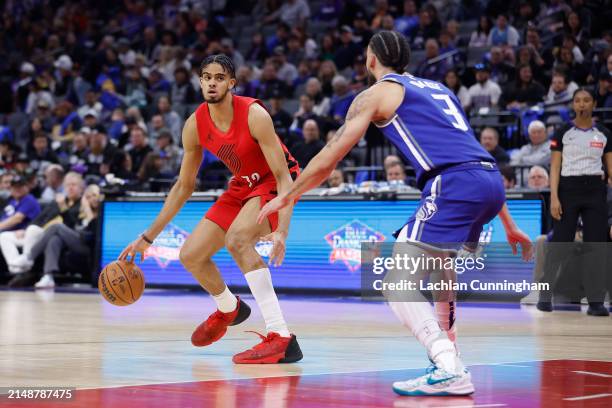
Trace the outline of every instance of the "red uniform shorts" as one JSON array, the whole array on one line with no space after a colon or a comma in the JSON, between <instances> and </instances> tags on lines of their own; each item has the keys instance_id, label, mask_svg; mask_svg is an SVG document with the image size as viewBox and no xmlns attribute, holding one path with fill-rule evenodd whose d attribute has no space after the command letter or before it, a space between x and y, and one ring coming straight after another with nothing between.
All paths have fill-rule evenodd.
<instances>
[{"instance_id":1,"label":"red uniform shorts","mask_svg":"<svg viewBox=\"0 0 612 408\"><path fill-rule=\"evenodd\" d=\"M277 189L275 180L272 176L271 180L263 180L259 184L252 188L245 184L237 183L234 178L229 184L228 190L224 192L207 212L204 217L219 225L226 233L246 202L253 197L260 197L260 208L277 196ZM269 223L272 231L276 230L278 226L278 212L268 216Z\"/></svg>"}]
</instances>

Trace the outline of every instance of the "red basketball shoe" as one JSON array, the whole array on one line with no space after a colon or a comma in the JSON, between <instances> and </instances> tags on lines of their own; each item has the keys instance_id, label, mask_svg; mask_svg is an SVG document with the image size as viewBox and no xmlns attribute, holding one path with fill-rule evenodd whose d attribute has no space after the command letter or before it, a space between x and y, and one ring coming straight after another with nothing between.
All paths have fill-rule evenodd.
<instances>
[{"instance_id":1,"label":"red basketball shoe","mask_svg":"<svg viewBox=\"0 0 612 408\"><path fill-rule=\"evenodd\" d=\"M191 337L191 341L194 346L201 347L209 345L217 341L225 335L228 326L238 325L247 319L250 315L251 311L250 307L237 296L237 308L233 311L228 313L224 313L218 310L209 316L207 320L199 325L193 333Z\"/></svg>"},{"instance_id":2,"label":"red basketball shoe","mask_svg":"<svg viewBox=\"0 0 612 408\"><path fill-rule=\"evenodd\" d=\"M290 337L281 337L277 332L269 332L267 337L255 332L263 341L252 348L241 353L237 354L233 357L234 364L265 364L292 363L301 360L303 356L295 335L292 334Z\"/></svg>"}]
</instances>

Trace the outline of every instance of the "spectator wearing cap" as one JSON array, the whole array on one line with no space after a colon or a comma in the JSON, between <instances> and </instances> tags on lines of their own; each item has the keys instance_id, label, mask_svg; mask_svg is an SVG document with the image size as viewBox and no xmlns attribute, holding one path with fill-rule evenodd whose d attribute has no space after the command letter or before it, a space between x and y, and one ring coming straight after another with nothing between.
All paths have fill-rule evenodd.
<instances>
[{"instance_id":1,"label":"spectator wearing cap","mask_svg":"<svg viewBox=\"0 0 612 408\"><path fill-rule=\"evenodd\" d=\"M188 105L196 103L199 99L196 91L191 84L189 71L185 67L181 66L174 71L174 80L171 87L170 94L170 100L174 103L172 104Z\"/></svg>"},{"instance_id":2,"label":"spectator wearing cap","mask_svg":"<svg viewBox=\"0 0 612 408\"><path fill-rule=\"evenodd\" d=\"M418 17L416 5L414 0L405 0L403 3L403 14L395 19L395 30L402 33L405 36L409 38L412 36L419 24L419 17Z\"/></svg>"},{"instance_id":3,"label":"spectator wearing cap","mask_svg":"<svg viewBox=\"0 0 612 408\"><path fill-rule=\"evenodd\" d=\"M263 23L266 24L279 20L289 26L304 26L307 20L311 15L310 7L305 0L286 0L279 9L268 15L263 19Z\"/></svg>"},{"instance_id":4,"label":"spectator wearing cap","mask_svg":"<svg viewBox=\"0 0 612 408\"><path fill-rule=\"evenodd\" d=\"M162 129L155 140L155 145L154 152L158 154L162 161L162 165L160 172L167 176L172 177L177 175L180 167L182 156L182 149L175 145L170 131L166 129Z\"/></svg>"},{"instance_id":5,"label":"spectator wearing cap","mask_svg":"<svg viewBox=\"0 0 612 408\"><path fill-rule=\"evenodd\" d=\"M491 80L489 67L485 64L479 64L475 65L476 77L477 82L468 89L471 104L469 109L476 111L482 108L493 108L497 107L502 91L498 84Z\"/></svg>"},{"instance_id":6,"label":"spectator wearing cap","mask_svg":"<svg viewBox=\"0 0 612 408\"><path fill-rule=\"evenodd\" d=\"M83 105L78 108L77 112L79 116L83 119L85 119L86 114L92 110L96 112L96 117L99 117L102 112L103 108L102 104L99 101L99 94L92 89L86 91L84 95L85 101Z\"/></svg>"},{"instance_id":7,"label":"spectator wearing cap","mask_svg":"<svg viewBox=\"0 0 612 408\"><path fill-rule=\"evenodd\" d=\"M515 47L519 45L520 37L519 33L513 26L509 24L507 15L501 13L497 16L495 27L490 31L487 43L488 46L508 46Z\"/></svg>"},{"instance_id":8,"label":"spectator wearing cap","mask_svg":"<svg viewBox=\"0 0 612 408\"><path fill-rule=\"evenodd\" d=\"M72 89L74 83L73 66L73 62L69 55L63 54L54 63L54 67L56 68L55 79L55 88L54 93L56 97L64 99L67 98Z\"/></svg>"},{"instance_id":9,"label":"spectator wearing cap","mask_svg":"<svg viewBox=\"0 0 612 408\"><path fill-rule=\"evenodd\" d=\"M45 187L42 192L39 200L42 203L47 203L51 202L55 199L56 195L63 192L64 169L58 164L51 164L46 168L44 173L45 181Z\"/></svg>"},{"instance_id":10,"label":"spectator wearing cap","mask_svg":"<svg viewBox=\"0 0 612 408\"><path fill-rule=\"evenodd\" d=\"M25 178L19 175L14 175L11 180L11 198L6 206L4 207L2 215L0 217L0 232L7 231L13 231L25 228L29 223L33 219L40 213L40 207L38 202L30 192Z\"/></svg>"},{"instance_id":11,"label":"spectator wearing cap","mask_svg":"<svg viewBox=\"0 0 612 408\"><path fill-rule=\"evenodd\" d=\"M550 149L550 142L547 135L544 123L538 120L536 120L529 123L528 130L529 143L522 146L519 150L512 154L510 164L513 166L533 166L537 165L547 167L550 165L551 152Z\"/></svg>"},{"instance_id":12,"label":"spectator wearing cap","mask_svg":"<svg viewBox=\"0 0 612 408\"><path fill-rule=\"evenodd\" d=\"M33 114L37 108L43 107L51 110L55 106L55 101L52 94L49 89L49 80L42 73L33 81L33 85L27 98L25 112L29 114Z\"/></svg>"},{"instance_id":13,"label":"spectator wearing cap","mask_svg":"<svg viewBox=\"0 0 612 408\"><path fill-rule=\"evenodd\" d=\"M495 160L499 166L500 165L507 164L510 160L510 159L507 153L499 144L499 134L497 130L493 128L489 127L485 127L481 132L480 137L480 143Z\"/></svg>"},{"instance_id":14,"label":"spectator wearing cap","mask_svg":"<svg viewBox=\"0 0 612 408\"><path fill-rule=\"evenodd\" d=\"M332 81L332 85L334 92L330 105L330 115L334 121L340 124L344 123L345 118L349 108L356 95L350 88L348 81L345 77L338 75Z\"/></svg>"},{"instance_id":15,"label":"spectator wearing cap","mask_svg":"<svg viewBox=\"0 0 612 408\"><path fill-rule=\"evenodd\" d=\"M298 76L298 72L296 66L287 61L285 53L283 46L277 46L274 50L271 60L275 65L277 70L276 77L285 83L287 89L291 89L294 82Z\"/></svg>"},{"instance_id":16,"label":"spectator wearing cap","mask_svg":"<svg viewBox=\"0 0 612 408\"><path fill-rule=\"evenodd\" d=\"M302 129L303 137L303 141L295 143L292 147L294 157L299 163L301 168L305 168L312 158L317 155L324 146L324 142L320 140L320 131L319 126L315 120L311 119L305 121Z\"/></svg>"},{"instance_id":17,"label":"spectator wearing cap","mask_svg":"<svg viewBox=\"0 0 612 408\"><path fill-rule=\"evenodd\" d=\"M135 63L136 53L131 47L130 41L127 38L123 37L117 41L117 50L118 58L123 66L133 66Z\"/></svg>"},{"instance_id":18,"label":"spectator wearing cap","mask_svg":"<svg viewBox=\"0 0 612 408\"><path fill-rule=\"evenodd\" d=\"M136 127L131 130L130 136L130 144L127 149L128 152L131 158L132 164L133 169L139 170L144 162L145 156L153 150L148 142L147 134L144 128Z\"/></svg>"},{"instance_id":19,"label":"spectator wearing cap","mask_svg":"<svg viewBox=\"0 0 612 408\"><path fill-rule=\"evenodd\" d=\"M28 152L28 159L30 163L30 168L42 175L47 166L52 163L59 163L59 160L56 154L49 145L49 139L45 134L41 133L35 135Z\"/></svg>"},{"instance_id":20,"label":"spectator wearing cap","mask_svg":"<svg viewBox=\"0 0 612 408\"><path fill-rule=\"evenodd\" d=\"M20 67L19 78L16 83L13 84L13 86L16 98L16 102L21 111L26 111L28 97L34 80L35 68L33 64L29 62L23 62Z\"/></svg>"},{"instance_id":21,"label":"spectator wearing cap","mask_svg":"<svg viewBox=\"0 0 612 408\"><path fill-rule=\"evenodd\" d=\"M101 124L92 129L92 133L89 137L89 150L86 163L87 169L87 174L92 175L104 176L107 172L109 163L116 152L116 148L108 142L108 139L106 130Z\"/></svg>"},{"instance_id":22,"label":"spectator wearing cap","mask_svg":"<svg viewBox=\"0 0 612 408\"><path fill-rule=\"evenodd\" d=\"M373 34L373 33L369 25L367 17L364 11L356 11L353 22L353 41L361 47L361 49L366 49Z\"/></svg>"},{"instance_id":23,"label":"spectator wearing cap","mask_svg":"<svg viewBox=\"0 0 612 408\"><path fill-rule=\"evenodd\" d=\"M183 121L176 111L172 110L169 98L166 96L160 96L157 102L158 113L163 116L163 121L165 125L172 133L175 142L178 146L181 142L181 132L183 124Z\"/></svg>"},{"instance_id":24,"label":"spectator wearing cap","mask_svg":"<svg viewBox=\"0 0 612 408\"><path fill-rule=\"evenodd\" d=\"M98 111L94 109L88 109L90 110L86 111L83 117L83 126L87 127L91 129L95 128L98 125L99 115Z\"/></svg>"},{"instance_id":25,"label":"spectator wearing cap","mask_svg":"<svg viewBox=\"0 0 612 408\"><path fill-rule=\"evenodd\" d=\"M553 72L551 84L547 95L544 100L545 104L556 105L567 105L571 102L573 94L578 88L578 85L572 81L570 82L564 70L560 69L555 69Z\"/></svg>"},{"instance_id":26,"label":"spectator wearing cap","mask_svg":"<svg viewBox=\"0 0 612 408\"><path fill-rule=\"evenodd\" d=\"M340 42L334 54L334 59L337 69L341 71L348 67L352 66L356 56L362 53L363 51L353 40L353 30L347 25L343 25L340 29Z\"/></svg>"},{"instance_id":27,"label":"spectator wearing cap","mask_svg":"<svg viewBox=\"0 0 612 408\"><path fill-rule=\"evenodd\" d=\"M268 61L264 66L262 72L261 77L257 85L256 96L259 99L269 99L274 92L280 92L284 96L288 95L286 84L277 78L277 69L274 63Z\"/></svg>"},{"instance_id":28,"label":"spectator wearing cap","mask_svg":"<svg viewBox=\"0 0 612 408\"><path fill-rule=\"evenodd\" d=\"M506 88L501 97L500 105L508 109L521 109L525 107L530 107L542 102L545 94L545 90L543 86L533 79L533 75L531 66L527 64L518 67L518 78Z\"/></svg>"},{"instance_id":29,"label":"spectator wearing cap","mask_svg":"<svg viewBox=\"0 0 612 408\"><path fill-rule=\"evenodd\" d=\"M25 175L29 170L31 173L32 169L30 167L30 163L29 158L27 153L23 152L18 154L15 160L13 168L14 172L19 175Z\"/></svg>"},{"instance_id":30,"label":"spectator wearing cap","mask_svg":"<svg viewBox=\"0 0 612 408\"><path fill-rule=\"evenodd\" d=\"M440 83L443 79L448 69L447 60L438 58L439 56L439 46L437 40L432 37L425 42L425 57L419 64L415 72L417 76L424 78L433 80Z\"/></svg>"}]
</instances>

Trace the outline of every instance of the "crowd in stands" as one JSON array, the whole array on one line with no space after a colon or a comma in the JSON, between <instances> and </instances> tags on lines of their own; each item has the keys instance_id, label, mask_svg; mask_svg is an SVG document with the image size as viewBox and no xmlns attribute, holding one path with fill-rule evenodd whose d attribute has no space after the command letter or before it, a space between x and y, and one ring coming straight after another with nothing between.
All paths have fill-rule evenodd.
<instances>
[{"instance_id":1,"label":"crowd in stands","mask_svg":"<svg viewBox=\"0 0 612 408\"><path fill-rule=\"evenodd\" d=\"M24 219L8 226L10 201L24 193L42 205L58 205L62 199L79 206L79 214L89 213L87 200L66 197L66 187L62 181L80 175L83 185L98 185L107 193L119 190L155 191L169 187L181 163L181 131L184 121L203 100L199 86L199 64L208 54L223 53L231 57L237 69L235 94L263 99L269 108L278 134L304 168L342 124L353 98L369 84L364 57L369 38L378 30L398 30L410 40L413 58L408 69L414 75L441 82L453 90L471 119L478 139L500 164L508 188L546 189L550 159L549 139L557 126L571 119L571 97L579 86L590 87L597 99L598 121L612 120L612 9L608 0L509 0L433 0L429 1L397 0L267 0L165 1L123 0L14 1L3 2L0 39L0 196L6 203L0 231L22 230ZM415 182L401 160L373 125L329 180L329 187L338 188L347 183L373 182L371 173L342 171L351 166L381 166L388 185L410 187ZM229 175L217 159L206 154L202 167L199 189L223 188ZM513 122L484 123L476 119L510 113ZM63 220L72 231L83 223ZM30 207L26 220L32 222L38 214Z\"/></svg>"}]
</instances>

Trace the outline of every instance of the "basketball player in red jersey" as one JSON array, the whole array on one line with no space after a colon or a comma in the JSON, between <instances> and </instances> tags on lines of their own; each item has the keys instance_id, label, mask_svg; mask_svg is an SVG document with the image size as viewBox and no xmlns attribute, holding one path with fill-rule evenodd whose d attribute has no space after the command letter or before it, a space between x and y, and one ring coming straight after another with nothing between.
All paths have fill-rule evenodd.
<instances>
[{"instance_id":1,"label":"basketball player in red jersey","mask_svg":"<svg viewBox=\"0 0 612 408\"><path fill-rule=\"evenodd\" d=\"M209 210L182 246L179 257L185 268L191 272L203 288L211 294L217 305L217 310L195 329L191 339L194 346L207 346L223 337L228 327L242 322L250 316L250 307L229 290L211 257L225 246L245 275L247 282L264 318L268 333L257 346L232 357L236 364L260 363L288 363L298 361L303 357L295 336L289 332L272 285L270 271L255 249L255 245L260 238L274 242L269 263L281 264L284 258L285 246L292 210L291 205L261 225L255 221L260 208L279 193L287 192L299 172L299 166L276 135L271 117L259 100L234 95L230 92L236 83L233 61L224 55L212 55L203 60L200 69L200 82L205 101L186 121L182 135L184 154L178 180L170 191L162 209L151 226L123 250L118 259L134 258L139 253L142 261L146 250L193 193L204 149L216 155L233 173L227 189Z\"/></svg>"}]
</instances>

